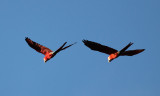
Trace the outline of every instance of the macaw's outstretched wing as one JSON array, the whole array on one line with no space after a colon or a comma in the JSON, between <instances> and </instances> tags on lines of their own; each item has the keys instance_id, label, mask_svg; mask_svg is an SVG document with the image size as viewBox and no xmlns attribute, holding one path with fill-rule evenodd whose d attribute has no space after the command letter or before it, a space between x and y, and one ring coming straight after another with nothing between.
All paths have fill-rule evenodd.
<instances>
[{"instance_id":1,"label":"macaw's outstretched wing","mask_svg":"<svg viewBox=\"0 0 160 96\"><path fill-rule=\"evenodd\" d=\"M139 49L135 50L129 50L122 53L121 56L132 56L140 53L144 51L146 49Z\"/></svg>"},{"instance_id":2,"label":"macaw's outstretched wing","mask_svg":"<svg viewBox=\"0 0 160 96\"><path fill-rule=\"evenodd\" d=\"M86 40L83 40L83 43L92 50L98 51L103 53L110 54L118 52L117 50L107 46L105 46L95 42Z\"/></svg>"},{"instance_id":3,"label":"macaw's outstretched wing","mask_svg":"<svg viewBox=\"0 0 160 96\"><path fill-rule=\"evenodd\" d=\"M41 53L45 55L47 53L54 52L48 48L37 43L33 41L27 37L26 36L25 40L31 48L35 49L36 51Z\"/></svg>"}]
</instances>

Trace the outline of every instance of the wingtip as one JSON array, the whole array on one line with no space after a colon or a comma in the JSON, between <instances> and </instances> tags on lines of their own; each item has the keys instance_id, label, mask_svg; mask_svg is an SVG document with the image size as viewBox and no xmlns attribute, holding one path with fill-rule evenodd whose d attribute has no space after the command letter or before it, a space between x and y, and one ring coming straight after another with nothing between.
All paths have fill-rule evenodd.
<instances>
[{"instance_id":1,"label":"wingtip","mask_svg":"<svg viewBox=\"0 0 160 96\"><path fill-rule=\"evenodd\" d=\"M139 53L143 52L145 49L139 49Z\"/></svg>"},{"instance_id":2,"label":"wingtip","mask_svg":"<svg viewBox=\"0 0 160 96\"><path fill-rule=\"evenodd\" d=\"M82 42L84 43L88 41L89 40L83 39Z\"/></svg>"},{"instance_id":3,"label":"wingtip","mask_svg":"<svg viewBox=\"0 0 160 96\"><path fill-rule=\"evenodd\" d=\"M142 49L142 51L146 50L147 49Z\"/></svg>"}]
</instances>

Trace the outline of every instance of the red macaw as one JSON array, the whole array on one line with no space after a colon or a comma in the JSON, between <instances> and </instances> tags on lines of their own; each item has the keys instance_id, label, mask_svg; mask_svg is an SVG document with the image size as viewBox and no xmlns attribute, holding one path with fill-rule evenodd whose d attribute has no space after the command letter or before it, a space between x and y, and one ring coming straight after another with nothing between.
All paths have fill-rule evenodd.
<instances>
[{"instance_id":1,"label":"red macaw","mask_svg":"<svg viewBox=\"0 0 160 96\"><path fill-rule=\"evenodd\" d=\"M110 62L116 58L120 56L132 56L144 51L146 49L142 49L130 50L126 51L133 43L130 42L127 46L122 49L123 50L117 51L117 50L107 46L103 45L100 44L92 41L84 40L83 39L83 43L92 50L98 51L104 53L109 54L108 61L109 62Z\"/></svg>"},{"instance_id":2,"label":"red macaw","mask_svg":"<svg viewBox=\"0 0 160 96\"><path fill-rule=\"evenodd\" d=\"M59 52L75 44L75 43L67 46L65 47L64 47L67 42L66 42L54 52L48 48L37 43L33 41L27 37L26 36L25 40L31 48L35 49L36 51L41 53L45 55L45 57L43 59L45 63L53 57Z\"/></svg>"}]
</instances>

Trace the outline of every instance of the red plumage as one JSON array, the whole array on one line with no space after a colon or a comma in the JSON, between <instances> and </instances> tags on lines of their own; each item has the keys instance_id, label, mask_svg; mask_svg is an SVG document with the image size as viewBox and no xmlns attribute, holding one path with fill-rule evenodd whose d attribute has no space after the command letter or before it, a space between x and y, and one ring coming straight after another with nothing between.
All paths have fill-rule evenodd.
<instances>
[{"instance_id":1,"label":"red plumage","mask_svg":"<svg viewBox=\"0 0 160 96\"><path fill-rule=\"evenodd\" d=\"M50 49L33 41L27 37L26 36L25 40L31 48L35 49L36 51L45 55L44 60L44 62L46 62L52 58L59 52L75 44L76 43L72 44L68 45L69 46L64 47L67 42L66 42L54 52Z\"/></svg>"},{"instance_id":2,"label":"red plumage","mask_svg":"<svg viewBox=\"0 0 160 96\"><path fill-rule=\"evenodd\" d=\"M27 39L25 39L29 46L34 49L38 52L39 52L45 55L47 53L53 52L53 51L46 47L37 43L33 41L27 37L25 38Z\"/></svg>"}]
</instances>

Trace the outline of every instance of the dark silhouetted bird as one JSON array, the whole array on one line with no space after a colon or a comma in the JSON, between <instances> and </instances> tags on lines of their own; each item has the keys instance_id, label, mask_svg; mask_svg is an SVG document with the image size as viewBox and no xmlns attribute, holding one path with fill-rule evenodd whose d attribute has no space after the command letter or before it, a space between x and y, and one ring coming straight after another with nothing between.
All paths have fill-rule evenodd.
<instances>
[{"instance_id":1,"label":"dark silhouetted bird","mask_svg":"<svg viewBox=\"0 0 160 96\"><path fill-rule=\"evenodd\" d=\"M104 53L108 54L109 55L108 60L108 62L110 62L116 58L120 56L132 56L144 51L146 49L142 49L130 50L126 51L133 43L130 42L127 46L125 46L122 50L118 51L117 50L107 46L103 45L100 44L92 41L84 40L83 39L83 43L92 50L98 51Z\"/></svg>"}]
</instances>

